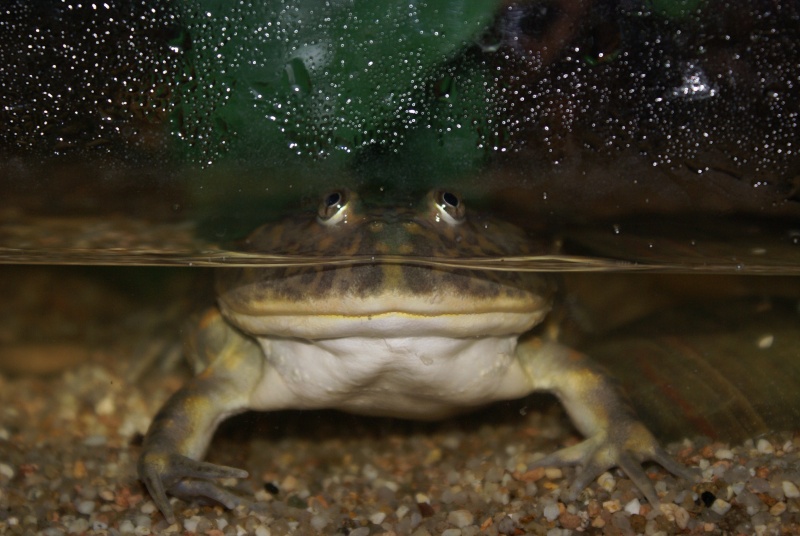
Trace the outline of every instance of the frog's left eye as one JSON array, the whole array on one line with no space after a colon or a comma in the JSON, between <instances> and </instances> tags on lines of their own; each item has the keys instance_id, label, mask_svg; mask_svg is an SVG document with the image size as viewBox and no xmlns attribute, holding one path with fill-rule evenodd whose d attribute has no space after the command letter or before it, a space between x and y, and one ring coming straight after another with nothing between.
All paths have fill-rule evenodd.
<instances>
[{"instance_id":1,"label":"frog's left eye","mask_svg":"<svg viewBox=\"0 0 800 536\"><path fill-rule=\"evenodd\" d=\"M323 196L318 209L318 220L325 225L333 225L338 223L343 220L346 220L348 209L352 195L346 190L333 190Z\"/></svg>"},{"instance_id":2,"label":"frog's left eye","mask_svg":"<svg viewBox=\"0 0 800 536\"><path fill-rule=\"evenodd\" d=\"M433 193L433 201L437 211L437 219L440 218L450 224L458 224L465 220L465 205L460 195L449 190L438 190Z\"/></svg>"}]
</instances>

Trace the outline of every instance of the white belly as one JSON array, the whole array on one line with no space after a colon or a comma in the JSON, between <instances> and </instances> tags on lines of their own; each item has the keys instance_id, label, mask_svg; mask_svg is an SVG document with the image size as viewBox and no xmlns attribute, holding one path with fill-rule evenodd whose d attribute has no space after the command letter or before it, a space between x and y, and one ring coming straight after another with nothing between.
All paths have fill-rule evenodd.
<instances>
[{"instance_id":1,"label":"white belly","mask_svg":"<svg viewBox=\"0 0 800 536\"><path fill-rule=\"evenodd\" d=\"M332 408L365 414L417 418L438 418L496 400L524 396L531 389L515 356L517 336L488 336L470 339L430 336L385 338L373 337L354 337L309 341L284 338L259 338L268 364L262 381L253 394L252 409L270 410L292 408Z\"/></svg>"}]
</instances>

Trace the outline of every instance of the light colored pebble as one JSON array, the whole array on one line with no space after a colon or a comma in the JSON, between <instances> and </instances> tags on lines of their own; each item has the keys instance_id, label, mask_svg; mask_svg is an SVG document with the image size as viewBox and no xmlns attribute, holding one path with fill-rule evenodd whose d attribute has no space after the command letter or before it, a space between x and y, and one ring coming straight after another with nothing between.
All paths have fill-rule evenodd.
<instances>
[{"instance_id":1,"label":"light colored pebble","mask_svg":"<svg viewBox=\"0 0 800 536\"><path fill-rule=\"evenodd\" d=\"M88 519L84 518L79 518L66 522L65 523L65 527L69 533L80 534L86 532L89 528L89 523Z\"/></svg>"},{"instance_id":2,"label":"light colored pebble","mask_svg":"<svg viewBox=\"0 0 800 536\"><path fill-rule=\"evenodd\" d=\"M563 473L561 469L556 467L549 467L545 469L545 477L550 480L555 480L563 478Z\"/></svg>"},{"instance_id":3,"label":"light colored pebble","mask_svg":"<svg viewBox=\"0 0 800 536\"><path fill-rule=\"evenodd\" d=\"M269 528L263 525L261 525L255 529L255 536L271 536L271 532Z\"/></svg>"},{"instance_id":4,"label":"light colored pebble","mask_svg":"<svg viewBox=\"0 0 800 536\"><path fill-rule=\"evenodd\" d=\"M758 339L757 345L759 349L767 349L771 347L774 342L774 335L770 334L766 334Z\"/></svg>"},{"instance_id":5,"label":"light colored pebble","mask_svg":"<svg viewBox=\"0 0 800 536\"><path fill-rule=\"evenodd\" d=\"M731 508L731 504L723 499L717 498L711 506L710 509L715 512L721 515L725 515Z\"/></svg>"},{"instance_id":6,"label":"light colored pebble","mask_svg":"<svg viewBox=\"0 0 800 536\"><path fill-rule=\"evenodd\" d=\"M105 446L107 442L107 437L103 435L90 435L83 440L83 445L91 447L96 447Z\"/></svg>"},{"instance_id":7,"label":"light colored pebble","mask_svg":"<svg viewBox=\"0 0 800 536\"><path fill-rule=\"evenodd\" d=\"M383 512L376 512L369 516L369 519L371 523L378 525L382 523L385 519L387 515Z\"/></svg>"},{"instance_id":8,"label":"light colored pebble","mask_svg":"<svg viewBox=\"0 0 800 536\"><path fill-rule=\"evenodd\" d=\"M786 498L796 498L800 497L800 491L798 488L793 482L784 480L782 483L783 492Z\"/></svg>"},{"instance_id":9,"label":"light colored pebble","mask_svg":"<svg viewBox=\"0 0 800 536\"><path fill-rule=\"evenodd\" d=\"M134 519L137 529L142 528L149 529L152 525L152 518L148 515L137 515Z\"/></svg>"},{"instance_id":10,"label":"light colored pebble","mask_svg":"<svg viewBox=\"0 0 800 536\"><path fill-rule=\"evenodd\" d=\"M311 517L310 523L315 530L320 531L328 524L328 520L326 517L319 515L315 515Z\"/></svg>"},{"instance_id":11,"label":"light colored pebble","mask_svg":"<svg viewBox=\"0 0 800 536\"><path fill-rule=\"evenodd\" d=\"M385 480L383 482L382 480L382 485L394 492L397 492L400 488L399 484L397 482Z\"/></svg>"},{"instance_id":12,"label":"light colored pebble","mask_svg":"<svg viewBox=\"0 0 800 536\"><path fill-rule=\"evenodd\" d=\"M687 528L690 517L689 513L685 508L673 503L661 503L660 510L668 520L673 522L682 530Z\"/></svg>"},{"instance_id":13,"label":"light colored pebble","mask_svg":"<svg viewBox=\"0 0 800 536\"><path fill-rule=\"evenodd\" d=\"M636 497L634 499L627 503L624 508L626 512L632 515L638 515L640 511L641 505L640 501Z\"/></svg>"},{"instance_id":14,"label":"light colored pebble","mask_svg":"<svg viewBox=\"0 0 800 536\"><path fill-rule=\"evenodd\" d=\"M293 491L297 489L299 484L297 478L290 474L286 476L280 484L279 487L282 491Z\"/></svg>"},{"instance_id":15,"label":"light colored pebble","mask_svg":"<svg viewBox=\"0 0 800 536\"><path fill-rule=\"evenodd\" d=\"M99 401L95 406L95 412L99 415L112 415L116 410L115 404L113 396L109 394Z\"/></svg>"},{"instance_id":16,"label":"light colored pebble","mask_svg":"<svg viewBox=\"0 0 800 536\"><path fill-rule=\"evenodd\" d=\"M367 527L360 527L355 529L349 533L349 536L369 536L371 530Z\"/></svg>"},{"instance_id":17,"label":"light colored pebble","mask_svg":"<svg viewBox=\"0 0 800 536\"><path fill-rule=\"evenodd\" d=\"M447 522L455 526L455 527L462 528L469 525L473 524L474 520L474 514L468 510L464 509L458 509L450 512L447 517Z\"/></svg>"},{"instance_id":18,"label":"light colored pebble","mask_svg":"<svg viewBox=\"0 0 800 536\"><path fill-rule=\"evenodd\" d=\"M444 536L460 536L462 535L462 531L460 529L456 528L449 528L442 531L441 535Z\"/></svg>"},{"instance_id":19,"label":"light colored pebble","mask_svg":"<svg viewBox=\"0 0 800 536\"><path fill-rule=\"evenodd\" d=\"M758 440L756 447L759 452L763 454L770 454L774 452L774 448L771 443L771 442L764 438Z\"/></svg>"},{"instance_id":20,"label":"light colored pebble","mask_svg":"<svg viewBox=\"0 0 800 536\"><path fill-rule=\"evenodd\" d=\"M770 515L777 517L784 513L786 511L787 507L785 502L781 501L774 504L769 510Z\"/></svg>"},{"instance_id":21,"label":"light colored pebble","mask_svg":"<svg viewBox=\"0 0 800 536\"><path fill-rule=\"evenodd\" d=\"M615 513L622 509L621 504L619 500L613 499L614 500L604 501L602 504L604 509L611 513Z\"/></svg>"},{"instance_id":22,"label":"light colored pebble","mask_svg":"<svg viewBox=\"0 0 800 536\"><path fill-rule=\"evenodd\" d=\"M85 501L81 501L76 505L76 509L80 514L88 515L95 511L96 506L95 502L90 500L86 500Z\"/></svg>"},{"instance_id":23,"label":"light colored pebble","mask_svg":"<svg viewBox=\"0 0 800 536\"><path fill-rule=\"evenodd\" d=\"M197 527L202 518L198 516L192 516L183 520L183 526L186 531L192 532L196 532Z\"/></svg>"},{"instance_id":24,"label":"light colored pebble","mask_svg":"<svg viewBox=\"0 0 800 536\"><path fill-rule=\"evenodd\" d=\"M715 458L722 460L729 460L733 459L734 455L732 450L726 448L722 448L717 450L714 454Z\"/></svg>"},{"instance_id":25,"label":"light colored pebble","mask_svg":"<svg viewBox=\"0 0 800 536\"><path fill-rule=\"evenodd\" d=\"M362 469L362 474L367 480L372 481L376 479L379 475L379 471L375 467L370 464L366 464Z\"/></svg>"},{"instance_id":26,"label":"light colored pebble","mask_svg":"<svg viewBox=\"0 0 800 536\"><path fill-rule=\"evenodd\" d=\"M605 472L598 477L598 484L604 489L610 493L615 489L616 485L616 480L609 472Z\"/></svg>"},{"instance_id":27,"label":"light colored pebble","mask_svg":"<svg viewBox=\"0 0 800 536\"><path fill-rule=\"evenodd\" d=\"M15 473L14 469L9 465L5 463L0 463L0 475L10 480L14 477Z\"/></svg>"},{"instance_id":28,"label":"light colored pebble","mask_svg":"<svg viewBox=\"0 0 800 536\"><path fill-rule=\"evenodd\" d=\"M545 518L549 521L553 521L559 517L560 511L558 505L555 503L550 503L544 507L543 514Z\"/></svg>"},{"instance_id":29,"label":"light colored pebble","mask_svg":"<svg viewBox=\"0 0 800 536\"><path fill-rule=\"evenodd\" d=\"M395 514L398 520L402 519L409 511L410 509L405 505L400 505L395 512Z\"/></svg>"}]
</instances>

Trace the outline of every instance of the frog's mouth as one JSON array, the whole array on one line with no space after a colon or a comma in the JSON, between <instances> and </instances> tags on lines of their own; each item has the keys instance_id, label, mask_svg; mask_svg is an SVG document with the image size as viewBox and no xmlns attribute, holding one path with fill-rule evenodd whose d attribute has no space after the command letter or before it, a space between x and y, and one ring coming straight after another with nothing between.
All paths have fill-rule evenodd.
<instances>
[{"instance_id":1,"label":"frog's mouth","mask_svg":"<svg viewBox=\"0 0 800 536\"><path fill-rule=\"evenodd\" d=\"M375 337L388 338L414 336L473 337L510 335L524 333L540 322L549 310L549 302L529 294L528 299L506 303L481 304L481 300L467 301L452 299L440 302L407 299L403 302L384 299L378 300L363 300L348 304L309 301L301 304L260 303L257 307L238 305L234 307L223 299L220 300L220 309L229 321L245 332L257 336L295 337L309 340L348 337Z\"/></svg>"}]
</instances>

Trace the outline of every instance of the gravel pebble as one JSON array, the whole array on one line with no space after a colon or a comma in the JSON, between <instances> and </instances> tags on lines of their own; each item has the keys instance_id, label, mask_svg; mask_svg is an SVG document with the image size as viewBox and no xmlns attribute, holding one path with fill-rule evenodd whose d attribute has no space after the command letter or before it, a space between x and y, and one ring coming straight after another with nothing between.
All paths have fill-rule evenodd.
<instances>
[{"instance_id":1,"label":"gravel pebble","mask_svg":"<svg viewBox=\"0 0 800 536\"><path fill-rule=\"evenodd\" d=\"M450 512L447 517L447 522L459 528L462 528L468 525L473 524L474 520L474 514L468 510L462 509L456 510Z\"/></svg>"},{"instance_id":2,"label":"gravel pebble","mask_svg":"<svg viewBox=\"0 0 800 536\"><path fill-rule=\"evenodd\" d=\"M786 498L796 498L800 497L800 491L794 483L790 481L784 480L782 483L782 489L784 494Z\"/></svg>"},{"instance_id":3,"label":"gravel pebble","mask_svg":"<svg viewBox=\"0 0 800 536\"><path fill-rule=\"evenodd\" d=\"M634 498L629 502L625 505L624 510L632 515L636 514L638 515L640 511L641 507L641 503L638 499Z\"/></svg>"},{"instance_id":4,"label":"gravel pebble","mask_svg":"<svg viewBox=\"0 0 800 536\"><path fill-rule=\"evenodd\" d=\"M560 511L556 503L550 503L545 506L543 510L543 515L547 521L553 521L559 517Z\"/></svg>"},{"instance_id":5,"label":"gravel pebble","mask_svg":"<svg viewBox=\"0 0 800 536\"><path fill-rule=\"evenodd\" d=\"M774 448L772 444L766 438L760 438L757 443L757 449L759 453L766 454L770 454L774 452Z\"/></svg>"}]
</instances>

